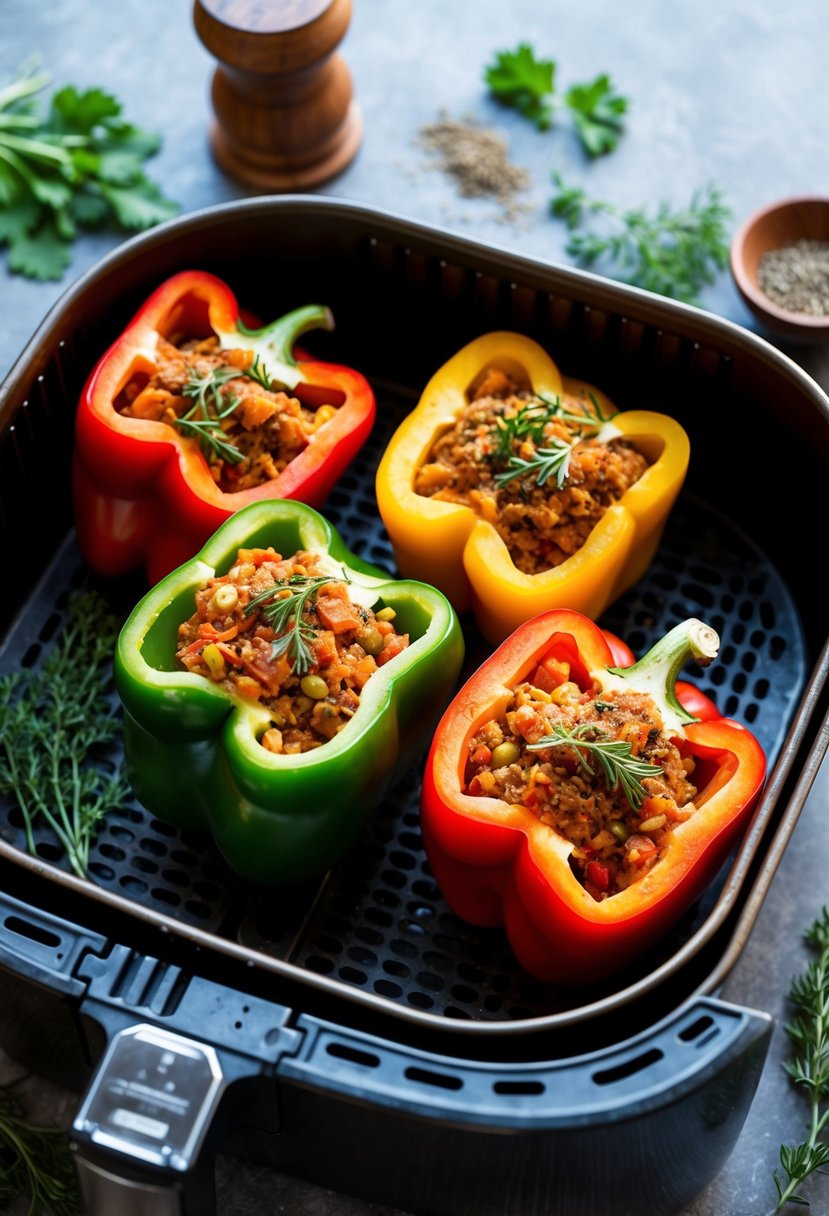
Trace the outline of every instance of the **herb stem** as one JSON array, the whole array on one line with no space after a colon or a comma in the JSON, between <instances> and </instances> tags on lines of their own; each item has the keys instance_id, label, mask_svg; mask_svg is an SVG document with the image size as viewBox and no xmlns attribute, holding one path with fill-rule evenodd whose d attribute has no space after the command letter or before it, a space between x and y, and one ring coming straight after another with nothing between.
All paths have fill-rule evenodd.
<instances>
[{"instance_id":1,"label":"herb stem","mask_svg":"<svg viewBox=\"0 0 829 1216\"><path fill-rule=\"evenodd\" d=\"M797 1187L815 1171L822 1171L829 1163L829 1142L821 1138L829 1120L829 1104L821 1113L821 1105L829 1100L829 910L826 906L805 935L809 943L819 951L818 957L809 964L805 972L793 980L788 997L801 1013L784 1028L795 1048L795 1058L784 1066L793 1082L808 1092L810 1102L809 1137L799 1145L781 1145L780 1160L785 1179L775 1169L773 1177L779 1195L775 1213L780 1213L788 1203L808 1206L808 1200L797 1192Z\"/></svg>"}]
</instances>

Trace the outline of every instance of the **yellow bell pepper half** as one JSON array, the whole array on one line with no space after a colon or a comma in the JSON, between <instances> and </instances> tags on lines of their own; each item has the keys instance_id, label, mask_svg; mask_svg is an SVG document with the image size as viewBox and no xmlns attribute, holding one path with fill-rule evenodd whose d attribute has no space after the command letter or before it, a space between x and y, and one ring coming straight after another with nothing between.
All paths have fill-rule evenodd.
<instances>
[{"instance_id":1,"label":"yellow bell pepper half","mask_svg":"<svg viewBox=\"0 0 829 1216\"><path fill-rule=\"evenodd\" d=\"M503 331L483 335L456 352L430 379L419 402L394 433L377 470L376 491L379 510L394 549L401 575L430 583L444 592L459 613L472 610L480 630L489 641L499 643L525 620L553 608L571 608L595 620L609 604L643 575L653 558L668 515L684 481L690 454L688 435L673 418L651 411L618 411L603 393L585 382L562 376L554 362L538 343L520 334ZM559 566L532 575L518 571L494 526L465 505L438 500L414 492L415 476L439 436L452 426L469 403L471 391L489 369L496 368L531 386L533 393L579 399L592 395L611 420L602 430L626 437L651 463L643 475L603 516L582 547Z\"/></svg>"}]
</instances>

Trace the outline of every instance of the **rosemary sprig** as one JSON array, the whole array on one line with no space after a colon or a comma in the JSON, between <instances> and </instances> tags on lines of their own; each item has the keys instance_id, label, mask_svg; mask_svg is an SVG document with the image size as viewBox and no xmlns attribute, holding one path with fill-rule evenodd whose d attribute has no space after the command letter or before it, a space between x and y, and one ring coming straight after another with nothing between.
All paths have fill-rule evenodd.
<instances>
[{"instance_id":1,"label":"rosemary sprig","mask_svg":"<svg viewBox=\"0 0 829 1216\"><path fill-rule=\"evenodd\" d=\"M510 459L514 443L527 439L537 446L542 441L544 430L549 423L556 420L574 425L584 430L598 430L608 419L594 395L589 396L593 408L577 413L567 409L561 398L540 393L537 398L524 404L510 417L501 416L496 419L494 428L498 442L492 457L497 460Z\"/></svg>"},{"instance_id":2,"label":"rosemary sprig","mask_svg":"<svg viewBox=\"0 0 829 1216\"><path fill-rule=\"evenodd\" d=\"M29 1203L28 1216L79 1216L81 1211L76 1172L65 1133L60 1128L37 1126L27 1119L19 1096L9 1084L0 1087L0 1210L6 1211L17 1196L25 1196Z\"/></svg>"},{"instance_id":3,"label":"rosemary sprig","mask_svg":"<svg viewBox=\"0 0 829 1216\"><path fill-rule=\"evenodd\" d=\"M503 486L517 478L533 474L539 486L543 486L554 475L557 488L562 488L568 474L573 445L564 441L554 439L549 441L551 446L536 449L534 457L528 460L515 455L510 457L504 470L495 476L495 481L498 486Z\"/></svg>"},{"instance_id":4,"label":"rosemary sprig","mask_svg":"<svg viewBox=\"0 0 829 1216\"><path fill-rule=\"evenodd\" d=\"M632 756L629 741L608 739L593 723L583 723L570 730L559 724L553 727L552 733L527 746L529 751L537 751L552 747L567 745L573 748L584 771L591 776L598 775L583 751L587 751L595 757L608 788L613 791L620 787L631 807L638 810L646 795L642 779L660 774L662 770L660 766L641 761ZM591 732L600 737L588 740L583 737L586 732Z\"/></svg>"},{"instance_id":5,"label":"rosemary sprig","mask_svg":"<svg viewBox=\"0 0 829 1216\"><path fill-rule=\"evenodd\" d=\"M277 635L272 644L272 659L284 655L292 659L294 671L300 675L306 673L313 664L313 656L308 644L316 637L316 629L303 618L303 613L312 607L318 593L323 586L333 583L350 581L343 570L342 577L328 575L314 576L295 574L286 579L280 580L252 599L244 608L245 616L260 608Z\"/></svg>"},{"instance_id":6,"label":"rosemary sprig","mask_svg":"<svg viewBox=\"0 0 829 1216\"><path fill-rule=\"evenodd\" d=\"M194 405L188 412L176 420L175 424L182 433L196 438L207 460L220 459L230 464L239 464L244 458L243 453L226 439L221 422L233 414L242 400L231 390L225 388L230 381L243 377L254 380L267 390L271 388L271 382L257 354L250 366L244 370L229 366L220 366L201 371L193 366L182 389L183 396L194 399Z\"/></svg>"},{"instance_id":7,"label":"rosemary sprig","mask_svg":"<svg viewBox=\"0 0 829 1216\"><path fill-rule=\"evenodd\" d=\"M780 1158L783 1174L774 1170L774 1180L778 1193L777 1214L788 1204L810 1205L808 1199L797 1193L797 1187L813 1173L829 1165L829 1142L825 1137L829 1116L829 909L824 906L820 915L806 932L806 939L818 953L818 957L810 962L805 972L793 980L788 998L802 1011L785 1029L795 1048L795 1057L784 1066L794 1083L806 1091L810 1104L809 1134L806 1140L797 1145L781 1145Z\"/></svg>"},{"instance_id":8,"label":"rosemary sprig","mask_svg":"<svg viewBox=\"0 0 829 1216\"><path fill-rule=\"evenodd\" d=\"M583 431L597 432L608 419L594 395L590 394L591 408L579 413L569 410L560 397L539 394L537 398L523 405L512 416L496 418L494 427L497 437L497 445L492 455L493 462L505 464L505 468L495 477L496 484L502 486L519 477L535 473L537 485L543 485L555 474L557 487L562 488L568 474L572 448L577 439L570 442L556 438L550 439L547 447L540 447L546 426L555 420L571 424ZM530 441L536 449L535 457L529 461L513 453L514 443Z\"/></svg>"},{"instance_id":9,"label":"rosemary sprig","mask_svg":"<svg viewBox=\"0 0 829 1216\"><path fill-rule=\"evenodd\" d=\"M107 695L118 624L103 598L93 591L75 595L69 605L67 626L40 668L18 671L0 677L0 796L13 796L23 816L28 850L36 856L35 828L39 819L49 824L66 854L73 871L83 878L87 873L90 845L101 819L128 795L128 786L119 773L110 773L90 762L94 753L111 742L119 732L119 722L111 716Z\"/></svg>"},{"instance_id":10,"label":"rosemary sprig","mask_svg":"<svg viewBox=\"0 0 829 1216\"><path fill-rule=\"evenodd\" d=\"M536 445L540 442L546 425L558 415L554 400L543 400L539 398L522 405L515 414L508 417L501 416L497 418L493 429L497 440L497 446L493 453L493 460L506 460L511 458L514 444L528 438Z\"/></svg>"}]
</instances>

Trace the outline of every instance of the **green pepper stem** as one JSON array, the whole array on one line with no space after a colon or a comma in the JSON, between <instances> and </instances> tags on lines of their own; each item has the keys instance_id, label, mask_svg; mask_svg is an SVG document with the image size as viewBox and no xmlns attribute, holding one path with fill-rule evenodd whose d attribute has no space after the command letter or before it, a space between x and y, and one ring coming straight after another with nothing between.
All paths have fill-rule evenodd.
<instances>
[{"instance_id":1,"label":"green pepper stem","mask_svg":"<svg viewBox=\"0 0 829 1216\"><path fill-rule=\"evenodd\" d=\"M682 734L682 726L699 720L682 707L676 696L675 685L682 668L692 658L702 667L709 665L717 655L720 638L712 628L696 618L691 618L674 627L636 663L628 668L608 667L607 671L614 680L605 686L620 688L616 677L634 690L648 694L659 708L666 730Z\"/></svg>"},{"instance_id":2,"label":"green pepper stem","mask_svg":"<svg viewBox=\"0 0 829 1216\"><path fill-rule=\"evenodd\" d=\"M293 310L260 329L248 329L241 320L237 320L235 331L219 333L220 344L225 348L240 346L240 336L259 359L271 381L289 389L294 388L304 377L293 355L293 348L296 341L302 334L314 329L332 330L334 326L332 313L327 307L320 305L308 305Z\"/></svg>"}]
</instances>

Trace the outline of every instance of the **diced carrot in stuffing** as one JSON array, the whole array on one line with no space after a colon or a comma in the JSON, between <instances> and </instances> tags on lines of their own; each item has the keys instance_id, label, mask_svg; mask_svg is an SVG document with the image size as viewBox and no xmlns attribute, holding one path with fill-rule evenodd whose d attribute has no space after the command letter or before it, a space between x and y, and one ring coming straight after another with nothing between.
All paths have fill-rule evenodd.
<instances>
[{"instance_id":1,"label":"diced carrot in stuffing","mask_svg":"<svg viewBox=\"0 0 829 1216\"><path fill-rule=\"evenodd\" d=\"M540 667L544 668L548 678L552 682L549 686L539 684L539 686L549 689L570 680L571 667L570 663L557 657L552 653L548 653L541 661ZM538 684L538 680L534 679L533 683Z\"/></svg>"},{"instance_id":2,"label":"diced carrot in stuffing","mask_svg":"<svg viewBox=\"0 0 829 1216\"><path fill-rule=\"evenodd\" d=\"M166 389L146 387L138 394L132 402L129 408L129 416L146 420L158 420L177 398Z\"/></svg>"},{"instance_id":3,"label":"diced carrot in stuffing","mask_svg":"<svg viewBox=\"0 0 829 1216\"><path fill-rule=\"evenodd\" d=\"M237 410L236 415L245 429L250 430L260 426L277 412L277 406L275 402L259 395L251 395L243 398Z\"/></svg>"},{"instance_id":4,"label":"diced carrot in stuffing","mask_svg":"<svg viewBox=\"0 0 829 1216\"><path fill-rule=\"evenodd\" d=\"M378 655L376 661L378 666L382 666L404 650L409 645L409 634L403 635L395 635L382 649Z\"/></svg>"},{"instance_id":5,"label":"diced carrot in stuffing","mask_svg":"<svg viewBox=\"0 0 829 1216\"><path fill-rule=\"evenodd\" d=\"M507 392L511 383L506 373L496 367L488 369L483 378L475 390L472 400L477 400L483 397L500 395Z\"/></svg>"},{"instance_id":6,"label":"diced carrot in stuffing","mask_svg":"<svg viewBox=\"0 0 829 1216\"><path fill-rule=\"evenodd\" d=\"M338 596L326 594L317 596L315 607L318 617L325 627L331 630L335 635L359 629L362 622L360 615L354 605Z\"/></svg>"}]
</instances>

